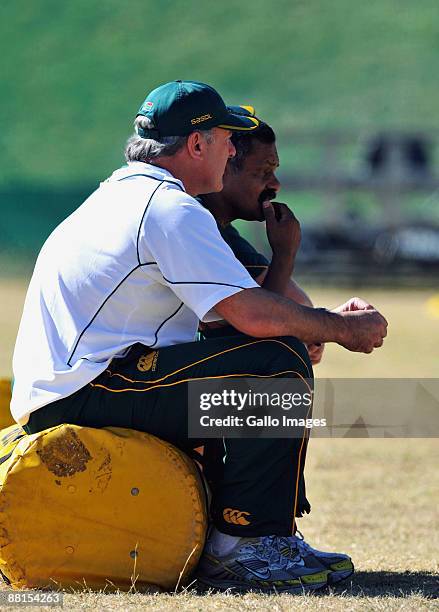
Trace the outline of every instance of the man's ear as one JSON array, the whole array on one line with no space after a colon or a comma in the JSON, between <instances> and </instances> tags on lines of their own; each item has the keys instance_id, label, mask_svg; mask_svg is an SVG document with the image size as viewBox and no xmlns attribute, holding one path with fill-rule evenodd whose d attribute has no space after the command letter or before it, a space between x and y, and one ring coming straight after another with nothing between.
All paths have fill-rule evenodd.
<instances>
[{"instance_id":1,"label":"man's ear","mask_svg":"<svg viewBox=\"0 0 439 612\"><path fill-rule=\"evenodd\" d=\"M188 136L187 143L187 149L189 154L192 159L196 159L200 160L203 158L205 146L206 146L206 142L200 132L194 131Z\"/></svg>"}]
</instances>

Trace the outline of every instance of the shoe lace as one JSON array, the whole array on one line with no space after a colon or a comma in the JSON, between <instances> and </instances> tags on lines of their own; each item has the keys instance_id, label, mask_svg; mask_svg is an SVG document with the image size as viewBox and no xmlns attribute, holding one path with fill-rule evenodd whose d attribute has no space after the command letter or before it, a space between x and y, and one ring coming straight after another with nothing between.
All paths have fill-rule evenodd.
<instances>
[{"instance_id":1,"label":"shoe lace","mask_svg":"<svg viewBox=\"0 0 439 612\"><path fill-rule=\"evenodd\" d=\"M247 545L249 549L256 554L259 558L269 562L270 565L275 566L281 569L287 569L291 562L288 558L281 554L280 549L279 538L275 536L262 536L258 542L252 543Z\"/></svg>"},{"instance_id":2,"label":"shoe lace","mask_svg":"<svg viewBox=\"0 0 439 612\"><path fill-rule=\"evenodd\" d=\"M303 535L297 528L295 534L289 538L290 542L294 544L302 555L308 553L312 553L313 549L305 540Z\"/></svg>"}]
</instances>

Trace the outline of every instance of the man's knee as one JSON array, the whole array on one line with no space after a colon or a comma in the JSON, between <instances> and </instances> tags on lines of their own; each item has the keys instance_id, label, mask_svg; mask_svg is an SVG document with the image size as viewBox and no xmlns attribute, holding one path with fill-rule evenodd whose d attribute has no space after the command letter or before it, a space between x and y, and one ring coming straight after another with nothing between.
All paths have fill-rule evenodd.
<instances>
[{"instance_id":1,"label":"man's knee","mask_svg":"<svg viewBox=\"0 0 439 612\"><path fill-rule=\"evenodd\" d=\"M313 375L312 365L308 353L306 346L299 340L292 336L283 336L264 339L260 348L261 356L265 364L270 366L271 373L275 374L277 370L286 372L291 371L294 377L294 372L302 377L312 379Z\"/></svg>"},{"instance_id":2,"label":"man's knee","mask_svg":"<svg viewBox=\"0 0 439 612\"><path fill-rule=\"evenodd\" d=\"M294 353L309 373L309 377L312 378L313 374L312 363L311 363L306 345L295 337L291 336L283 336L278 338L283 342L289 347L290 351L293 351Z\"/></svg>"}]
</instances>

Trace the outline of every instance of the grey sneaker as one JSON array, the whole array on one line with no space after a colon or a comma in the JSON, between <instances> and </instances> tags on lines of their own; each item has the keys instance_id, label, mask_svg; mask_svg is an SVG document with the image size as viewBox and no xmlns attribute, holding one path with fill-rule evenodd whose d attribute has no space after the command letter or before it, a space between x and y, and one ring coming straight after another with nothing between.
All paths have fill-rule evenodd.
<instances>
[{"instance_id":1,"label":"grey sneaker","mask_svg":"<svg viewBox=\"0 0 439 612\"><path fill-rule=\"evenodd\" d=\"M306 567L304 560L299 556L292 558L280 554L278 547L278 536L263 536L258 538L241 538L235 547L228 555L222 556L215 555L209 543L207 543L196 572L197 581L200 586L222 591L232 589L239 592L260 591L269 593L276 592L301 593L326 587L329 570L321 566L313 568Z\"/></svg>"},{"instance_id":2,"label":"grey sneaker","mask_svg":"<svg viewBox=\"0 0 439 612\"><path fill-rule=\"evenodd\" d=\"M320 551L310 546L304 539L300 531L296 531L295 535L288 537L279 538L277 543L279 552L288 559L295 559L299 553L308 567L316 561L322 566L329 571L328 580L328 584L334 584L349 577L354 571L354 566L350 557L343 553L335 553Z\"/></svg>"}]
</instances>

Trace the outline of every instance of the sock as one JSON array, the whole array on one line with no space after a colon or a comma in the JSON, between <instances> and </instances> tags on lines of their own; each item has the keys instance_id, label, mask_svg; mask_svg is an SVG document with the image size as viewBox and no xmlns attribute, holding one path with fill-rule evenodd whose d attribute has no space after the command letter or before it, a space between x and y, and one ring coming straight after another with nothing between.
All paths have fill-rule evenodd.
<instances>
[{"instance_id":1,"label":"sock","mask_svg":"<svg viewBox=\"0 0 439 612\"><path fill-rule=\"evenodd\" d=\"M213 527L209 536L208 541L212 548L214 553L220 556L224 556L228 554L236 545L241 538L238 536L234 536L227 534L222 533Z\"/></svg>"}]
</instances>

